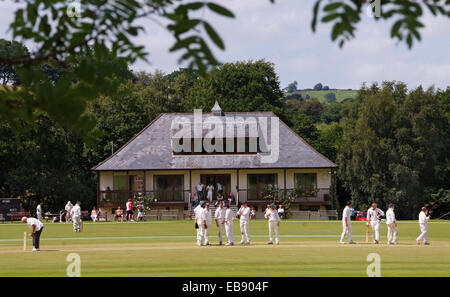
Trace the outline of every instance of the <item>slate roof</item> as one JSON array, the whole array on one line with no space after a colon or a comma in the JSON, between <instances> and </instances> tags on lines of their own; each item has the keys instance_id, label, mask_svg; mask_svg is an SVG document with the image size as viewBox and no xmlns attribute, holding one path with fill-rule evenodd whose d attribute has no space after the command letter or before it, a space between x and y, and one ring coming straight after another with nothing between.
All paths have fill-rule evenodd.
<instances>
[{"instance_id":1,"label":"slate roof","mask_svg":"<svg viewBox=\"0 0 450 297\"><path fill-rule=\"evenodd\" d=\"M247 169L270 168L332 168L338 166L315 150L271 112L241 112L237 113L224 113L223 115L229 117L240 117L245 120L251 117L268 117L268 144L271 140L270 131L270 117L275 117L279 124L279 156L277 161L273 163L261 163L261 157L265 153L232 155L173 155L171 139L174 132L171 126L173 120L177 117L185 117L193 122L193 113L172 113L162 114L140 132L121 148L108 158L96 166L92 170L102 171L125 170L161 170L184 169ZM213 115L212 113L203 113L203 119Z\"/></svg>"}]
</instances>

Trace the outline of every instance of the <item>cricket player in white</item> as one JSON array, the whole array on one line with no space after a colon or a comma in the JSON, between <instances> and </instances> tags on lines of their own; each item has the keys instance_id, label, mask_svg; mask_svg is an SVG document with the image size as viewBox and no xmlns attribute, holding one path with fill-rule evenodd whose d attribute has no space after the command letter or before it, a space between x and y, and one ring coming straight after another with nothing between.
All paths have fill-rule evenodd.
<instances>
[{"instance_id":1,"label":"cricket player in white","mask_svg":"<svg viewBox=\"0 0 450 297\"><path fill-rule=\"evenodd\" d=\"M422 207L421 211L419 215L419 224L421 232L421 233L417 239L416 238L417 244L421 245L420 244L420 241L424 240L423 241L425 245L429 245L429 243L427 237L427 225L430 218L430 216L427 216L426 213L427 210L426 207Z\"/></svg>"},{"instance_id":2,"label":"cricket player in white","mask_svg":"<svg viewBox=\"0 0 450 297\"><path fill-rule=\"evenodd\" d=\"M389 204L389 208L386 213L386 221L388 229L388 245L393 244L398 244L397 240L398 234L398 227L394 211L395 205L393 204Z\"/></svg>"},{"instance_id":3,"label":"cricket player in white","mask_svg":"<svg viewBox=\"0 0 450 297\"><path fill-rule=\"evenodd\" d=\"M248 206L246 200L242 205L238 212L240 220L240 224L241 236L242 236L240 244L242 245L243 244L250 245L249 223L250 217L250 209Z\"/></svg>"},{"instance_id":4,"label":"cricket player in white","mask_svg":"<svg viewBox=\"0 0 450 297\"><path fill-rule=\"evenodd\" d=\"M73 223L74 232L81 232L81 223L82 225L81 218L81 208L80 206L81 202L77 202L75 206L71 209L71 215Z\"/></svg>"},{"instance_id":5,"label":"cricket player in white","mask_svg":"<svg viewBox=\"0 0 450 297\"><path fill-rule=\"evenodd\" d=\"M229 204L225 204L225 209L226 209L224 221L225 233L226 233L227 241L228 241L226 245L228 246L232 246L234 245L233 226L234 214L232 210L231 211L230 206Z\"/></svg>"},{"instance_id":6,"label":"cricket player in white","mask_svg":"<svg viewBox=\"0 0 450 297\"><path fill-rule=\"evenodd\" d=\"M216 210L215 213L215 217L216 225L218 229L218 231L219 245L222 245L222 235L224 232L224 223L226 210L223 205L224 205L223 201L221 201L219 202L219 206Z\"/></svg>"},{"instance_id":7,"label":"cricket player in white","mask_svg":"<svg viewBox=\"0 0 450 297\"><path fill-rule=\"evenodd\" d=\"M277 209L276 210L276 205L272 204L271 203L270 208L271 209L266 210L265 217L268 221L269 231L269 240L268 244L273 244L273 233L275 233L275 242L278 246L279 242L279 232L280 220Z\"/></svg>"},{"instance_id":8,"label":"cricket player in white","mask_svg":"<svg viewBox=\"0 0 450 297\"><path fill-rule=\"evenodd\" d=\"M214 187L212 185L208 185L206 188L207 192L207 201L208 199L211 203L212 202Z\"/></svg>"},{"instance_id":9,"label":"cricket player in white","mask_svg":"<svg viewBox=\"0 0 450 297\"><path fill-rule=\"evenodd\" d=\"M348 201L343 211L342 217L343 231L341 235L340 242L342 244L344 244L344 240L346 233L347 235L349 245L350 244L355 244L352 240L352 232L351 217L351 213L350 209L352 208L351 202L349 201Z\"/></svg>"},{"instance_id":10,"label":"cricket player in white","mask_svg":"<svg viewBox=\"0 0 450 297\"><path fill-rule=\"evenodd\" d=\"M71 220L71 211L73 207L72 203L69 201L68 201L65 207L66 215L66 222L70 222Z\"/></svg>"},{"instance_id":11,"label":"cricket player in white","mask_svg":"<svg viewBox=\"0 0 450 297\"><path fill-rule=\"evenodd\" d=\"M40 203L39 203L36 209L36 216L38 220L41 220L42 218L42 208Z\"/></svg>"},{"instance_id":12,"label":"cricket player in white","mask_svg":"<svg viewBox=\"0 0 450 297\"><path fill-rule=\"evenodd\" d=\"M380 231L379 233L380 227L380 223L381 217L385 215L383 211L382 211L378 208L376 203L373 203L371 208L367 211L367 223L365 224L370 224L372 228L373 240L374 243L378 244L379 243Z\"/></svg>"},{"instance_id":13,"label":"cricket player in white","mask_svg":"<svg viewBox=\"0 0 450 297\"><path fill-rule=\"evenodd\" d=\"M40 251L39 245L40 241L40 237L44 227L43 223L37 219L33 218L22 217L21 221L24 223L28 224L32 231L31 231L30 235L33 239L33 247L32 252Z\"/></svg>"},{"instance_id":14,"label":"cricket player in white","mask_svg":"<svg viewBox=\"0 0 450 297\"><path fill-rule=\"evenodd\" d=\"M203 244L203 237L204 233L203 232L203 228L202 213L204 209L205 205L204 202L201 202L194 210L195 219L195 223L197 227L197 244L198 246L202 246Z\"/></svg>"},{"instance_id":15,"label":"cricket player in white","mask_svg":"<svg viewBox=\"0 0 450 297\"><path fill-rule=\"evenodd\" d=\"M209 240L209 234L211 227L212 220L210 208L210 204L208 203L206 203L206 205L201 214L202 218L203 227L202 232L203 230L203 237L205 241L205 245L210 245Z\"/></svg>"}]
</instances>

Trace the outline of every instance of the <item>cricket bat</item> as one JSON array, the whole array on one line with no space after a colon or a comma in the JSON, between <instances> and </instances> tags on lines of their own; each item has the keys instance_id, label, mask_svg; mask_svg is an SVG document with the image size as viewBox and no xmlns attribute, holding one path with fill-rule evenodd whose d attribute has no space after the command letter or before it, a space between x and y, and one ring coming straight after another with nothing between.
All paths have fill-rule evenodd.
<instances>
[{"instance_id":1,"label":"cricket bat","mask_svg":"<svg viewBox=\"0 0 450 297\"><path fill-rule=\"evenodd\" d=\"M366 225L367 229L366 227L366 243L369 243L370 227L370 225Z\"/></svg>"},{"instance_id":2,"label":"cricket bat","mask_svg":"<svg viewBox=\"0 0 450 297\"><path fill-rule=\"evenodd\" d=\"M24 237L23 246L23 250L26 251L27 247L27 232L24 232Z\"/></svg>"}]
</instances>

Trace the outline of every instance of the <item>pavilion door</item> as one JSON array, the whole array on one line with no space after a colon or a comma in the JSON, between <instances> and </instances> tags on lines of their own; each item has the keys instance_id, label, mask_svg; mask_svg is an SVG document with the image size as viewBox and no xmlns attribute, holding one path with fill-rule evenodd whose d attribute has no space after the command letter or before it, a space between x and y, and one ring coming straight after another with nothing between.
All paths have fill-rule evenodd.
<instances>
[{"instance_id":1,"label":"pavilion door","mask_svg":"<svg viewBox=\"0 0 450 297\"><path fill-rule=\"evenodd\" d=\"M230 191L231 193L231 175L229 174L202 174L200 177L202 183L206 186L204 187L205 191L205 198L207 194L208 193L206 189L208 185L212 185L214 188L213 196L213 200L217 200L218 188L217 182L221 184L223 188L223 193L222 193L225 198Z\"/></svg>"}]
</instances>

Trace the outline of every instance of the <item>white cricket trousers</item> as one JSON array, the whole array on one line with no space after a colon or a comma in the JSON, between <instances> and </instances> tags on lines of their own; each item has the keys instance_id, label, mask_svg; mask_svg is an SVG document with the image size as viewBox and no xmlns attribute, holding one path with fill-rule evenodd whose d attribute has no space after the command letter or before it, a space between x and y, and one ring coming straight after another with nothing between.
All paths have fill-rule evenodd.
<instances>
[{"instance_id":1,"label":"white cricket trousers","mask_svg":"<svg viewBox=\"0 0 450 297\"><path fill-rule=\"evenodd\" d=\"M233 221L229 221L224 223L225 231L228 243L234 243L233 228Z\"/></svg>"},{"instance_id":2,"label":"white cricket trousers","mask_svg":"<svg viewBox=\"0 0 450 297\"><path fill-rule=\"evenodd\" d=\"M203 225L203 223L196 223L198 224L198 228L196 229L197 231L197 244L200 245L202 244L204 233L203 228L204 230Z\"/></svg>"},{"instance_id":3,"label":"white cricket trousers","mask_svg":"<svg viewBox=\"0 0 450 297\"><path fill-rule=\"evenodd\" d=\"M74 231L80 231L81 225L81 217L79 216L73 216L72 218Z\"/></svg>"},{"instance_id":4,"label":"white cricket trousers","mask_svg":"<svg viewBox=\"0 0 450 297\"><path fill-rule=\"evenodd\" d=\"M279 243L279 236L278 225L278 221L270 221L268 222L269 230L269 241L272 242L273 242L273 233L275 233L275 239L276 243Z\"/></svg>"},{"instance_id":5,"label":"white cricket trousers","mask_svg":"<svg viewBox=\"0 0 450 297\"><path fill-rule=\"evenodd\" d=\"M344 243L344 239L346 234L347 234L348 242L350 243L352 240L352 227L350 222L347 227L344 221L343 226L343 233L342 231L340 242L343 243Z\"/></svg>"},{"instance_id":6,"label":"white cricket trousers","mask_svg":"<svg viewBox=\"0 0 450 297\"><path fill-rule=\"evenodd\" d=\"M388 244L392 243L396 243L397 242L398 232L398 226L395 225L397 224L392 223L391 224L387 224L388 230L388 234L387 239L388 237Z\"/></svg>"},{"instance_id":7,"label":"white cricket trousers","mask_svg":"<svg viewBox=\"0 0 450 297\"><path fill-rule=\"evenodd\" d=\"M218 234L219 242L221 243L223 242L222 238L224 231L225 233L224 228L224 224L222 223L218 223Z\"/></svg>"},{"instance_id":8,"label":"white cricket trousers","mask_svg":"<svg viewBox=\"0 0 450 297\"><path fill-rule=\"evenodd\" d=\"M205 241L205 243L209 243L209 232L211 228L211 223L207 224L207 228L202 227L203 235L203 237Z\"/></svg>"},{"instance_id":9,"label":"white cricket trousers","mask_svg":"<svg viewBox=\"0 0 450 297\"><path fill-rule=\"evenodd\" d=\"M249 221L247 220L241 220L240 223L241 236L242 236L241 242L251 243L250 242L249 225Z\"/></svg>"},{"instance_id":10,"label":"white cricket trousers","mask_svg":"<svg viewBox=\"0 0 450 297\"><path fill-rule=\"evenodd\" d=\"M421 233L417 239L415 240L419 242L423 240L425 244L427 241L428 243L427 236L427 224L419 224L421 232Z\"/></svg>"},{"instance_id":11,"label":"white cricket trousers","mask_svg":"<svg viewBox=\"0 0 450 297\"><path fill-rule=\"evenodd\" d=\"M372 234L373 240L379 241L380 237L380 225L379 221L372 221L370 222L372 229Z\"/></svg>"}]
</instances>

